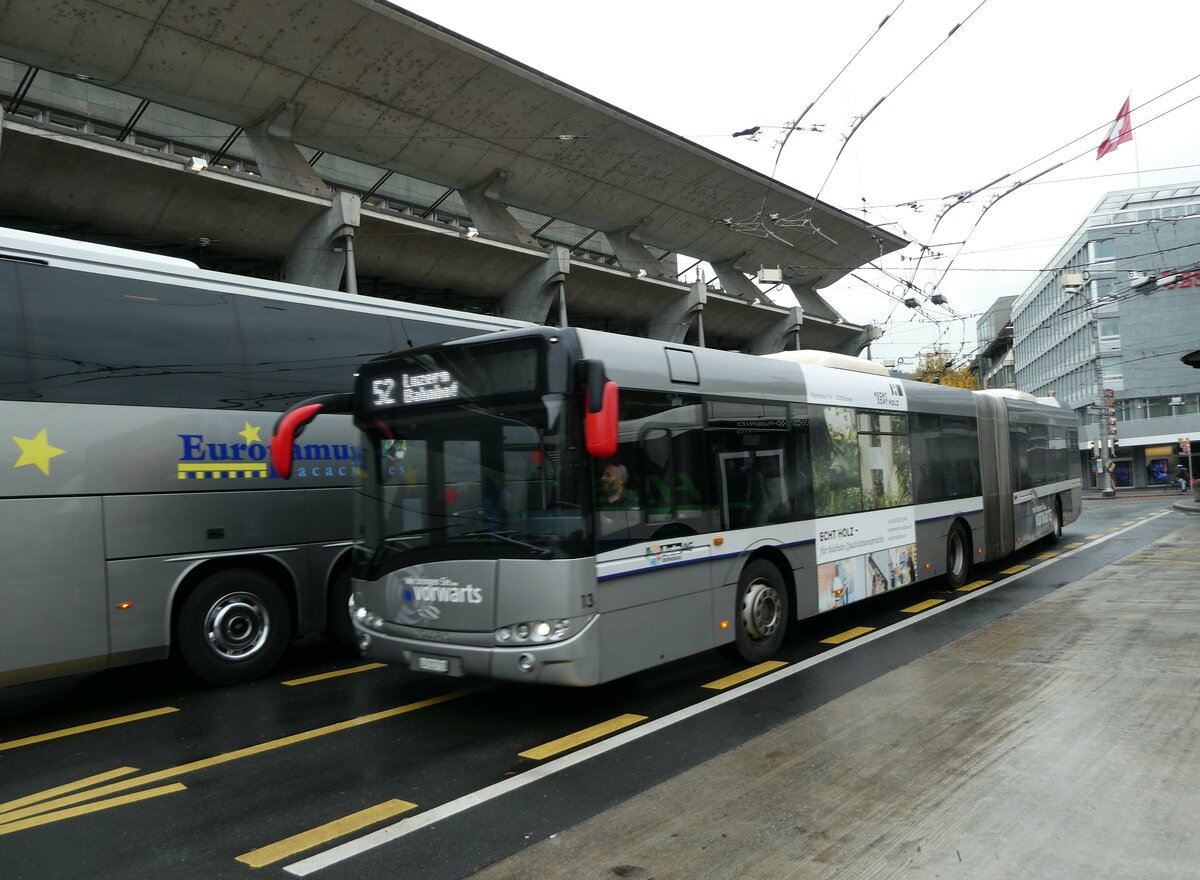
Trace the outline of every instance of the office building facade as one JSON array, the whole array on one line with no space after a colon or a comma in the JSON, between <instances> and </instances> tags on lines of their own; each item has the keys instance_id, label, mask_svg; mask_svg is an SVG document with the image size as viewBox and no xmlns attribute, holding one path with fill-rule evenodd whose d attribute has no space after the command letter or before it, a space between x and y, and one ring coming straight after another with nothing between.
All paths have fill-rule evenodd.
<instances>
[{"instance_id":1,"label":"office building facade","mask_svg":"<svg viewBox=\"0 0 1200 880\"><path fill-rule=\"evenodd\" d=\"M1055 394L1080 414L1080 468L1087 486L1095 486L1100 442L1110 442L1111 473L1117 489L1169 485L1179 463L1195 473L1200 450L1192 451L1191 441L1200 441L1200 375L1179 360L1200 340L1200 314L1194 298L1200 291L1200 183L1116 191L1106 194L1046 267L1011 307L1015 387L1040 396Z\"/></svg>"}]
</instances>

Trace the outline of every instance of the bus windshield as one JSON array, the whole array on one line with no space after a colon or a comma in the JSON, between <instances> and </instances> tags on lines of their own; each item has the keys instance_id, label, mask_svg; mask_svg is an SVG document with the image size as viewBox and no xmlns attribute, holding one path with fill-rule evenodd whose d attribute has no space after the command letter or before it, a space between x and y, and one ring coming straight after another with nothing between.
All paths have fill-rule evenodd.
<instances>
[{"instance_id":1,"label":"bus windshield","mask_svg":"<svg viewBox=\"0 0 1200 880\"><path fill-rule=\"evenodd\" d=\"M361 576L373 579L398 568L446 559L545 559L583 556L592 551L588 461L582 445L580 403L561 395L547 395L529 400L499 404L461 403L385 414L366 427L369 469L361 492L364 551L359 557Z\"/></svg>"}]
</instances>

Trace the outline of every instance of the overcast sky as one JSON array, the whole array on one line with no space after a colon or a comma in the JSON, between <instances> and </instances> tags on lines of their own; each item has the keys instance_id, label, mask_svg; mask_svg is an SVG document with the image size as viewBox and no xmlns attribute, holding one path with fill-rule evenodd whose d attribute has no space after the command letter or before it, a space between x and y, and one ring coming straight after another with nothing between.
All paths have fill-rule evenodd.
<instances>
[{"instance_id":1,"label":"overcast sky","mask_svg":"<svg viewBox=\"0 0 1200 880\"><path fill-rule=\"evenodd\" d=\"M656 0L548 4L523 0L399 0L398 5L762 173L789 185L933 249L916 272L917 245L883 260L881 264L928 294L941 291L960 320L936 306L927 311L948 320L931 324L877 290L849 277L821 292L850 322L880 324L886 332L871 354L910 361L937 341L964 357L975 351L975 319L999 296L1022 293L1105 192L1144 185L1200 183L1200 3L1195 0L837 0L749 0L718 4ZM1132 102L1133 140L1097 161L1096 150L1127 96ZM1013 175L937 218L954 194L977 189L1006 174ZM815 100L800 126L821 126L821 131L796 131L780 152L783 128ZM858 274L887 292L904 290L896 278L869 269ZM1060 162L1066 164L1007 194L981 216L992 197ZM834 160L854 121L886 96L846 144L840 159ZM756 142L730 135L756 125L763 128Z\"/></svg>"}]
</instances>

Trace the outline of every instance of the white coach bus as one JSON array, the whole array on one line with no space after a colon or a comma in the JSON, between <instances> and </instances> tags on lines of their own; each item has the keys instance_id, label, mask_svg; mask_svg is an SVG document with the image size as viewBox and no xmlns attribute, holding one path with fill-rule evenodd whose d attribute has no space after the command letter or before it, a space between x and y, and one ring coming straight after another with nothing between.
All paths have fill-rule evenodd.
<instances>
[{"instance_id":1,"label":"white coach bus","mask_svg":"<svg viewBox=\"0 0 1200 880\"><path fill-rule=\"evenodd\" d=\"M323 630L354 643L346 613L352 484L356 482L361 446L349 418L317 426L297 449L297 478L287 484L269 467L267 442L277 414L303 397L352 388L353 372L365 358L397 349L522 325L504 320L204 271L187 261L10 230L0 230L0 597L0 687L167 656L173 648L195 673L214 684L253 679L273 666L294 635Z\"/></svg>"}]
</instances>

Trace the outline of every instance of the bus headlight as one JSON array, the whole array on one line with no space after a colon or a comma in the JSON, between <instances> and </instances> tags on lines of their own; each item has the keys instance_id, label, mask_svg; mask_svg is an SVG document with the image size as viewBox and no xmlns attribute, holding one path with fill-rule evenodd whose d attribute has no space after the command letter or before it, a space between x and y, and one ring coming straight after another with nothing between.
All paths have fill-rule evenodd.
<instances>
[{"instance_id":1,"label":"bus headlight","mask_svg":"<svg viewBox=\"0 0 1200 880\"><path fill-rule=\"evenodd\" d=\"M578 632L590 617L583 618L527 621L499 628L494 633L496 643L502 645L523 645L562 641Z\"/></svg>"}]
</instances>

